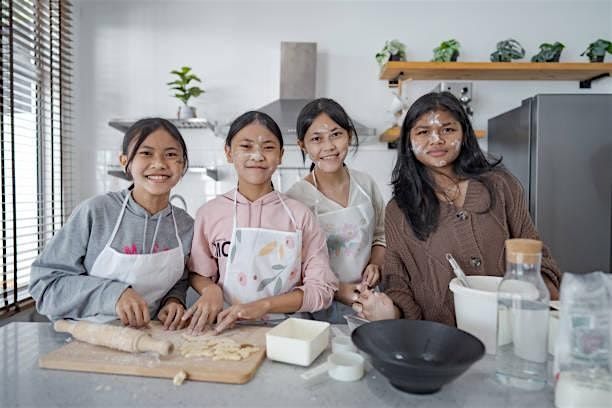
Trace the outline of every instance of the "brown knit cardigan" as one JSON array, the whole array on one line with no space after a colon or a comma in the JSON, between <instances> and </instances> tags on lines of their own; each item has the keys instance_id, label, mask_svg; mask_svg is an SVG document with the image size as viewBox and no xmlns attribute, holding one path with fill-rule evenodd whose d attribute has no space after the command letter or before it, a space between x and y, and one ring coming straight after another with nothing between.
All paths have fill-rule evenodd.
<instances>
[{"instance_id":1,"label":"brown knit cardigan","mask_svg":"<svg viewBox=\"0 0 612 408\"><path fill-rule=\"evenodd\" d=\"M450 325L456 325L453 298L448 286L454 274L445 257L445 253L451 253L467 275L483 275L504 276L505 270L504 241L510 238L523 238L540 239L530 217L521 185L516 178L503 170L493 170L487 175L494 188L494 199L492 208L485 212L490 202L488 191L481 182L469 180L463 208L459 209L448 203L440 203L439 227L423 242L416 237L396 201L392 199L386 207L385 230L387 245L382 280L385 292L400 310L404 318L436 321ZM561 274L546 245L543 249L541 273L553 299L558 298Z\"/></svg>"}]
</instances>

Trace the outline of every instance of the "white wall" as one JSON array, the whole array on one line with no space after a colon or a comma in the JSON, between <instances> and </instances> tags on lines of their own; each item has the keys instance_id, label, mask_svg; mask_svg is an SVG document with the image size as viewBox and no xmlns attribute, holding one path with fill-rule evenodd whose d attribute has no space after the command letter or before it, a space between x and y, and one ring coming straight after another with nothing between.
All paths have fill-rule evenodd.
<instances>
[{"instance_id":1,"label":"white wall","mask_svg":"<svg viewBox=\"0 0 612 408\"><path fill-rule=\"evenodd\" d=\"M75 2L75 104L75 129L79 155L80 199L101 192L108 186L101 182L103 156L118 153L122 134L106 125L111 118L136 118L149 115L174 116L177 105L164 84L170 80L169 70L187 64L202 77L206 93L194 101L200 115L224 122L246 110L260 107L278 97L281 41L313 41L318 43L318 66L317 95L335 98L343 104L354 118L382 132L388 125L387 108L391 100L391 90L379 79L374 55L388 39L397 38L407 44L408 60L430 60L434 47L444 40L455 37L462 45L460 61L487 61L497 41L511 37L520 40L531 58L541 42L562 41L566 46L561 61L584 61L579 55L588 43L598 38L612 38L612 1L604 1L324 1L103 1L84 0ZM579 90L577 82L516 81L474 81L474 127L484 129L488 118L520 104L521 100L536 93L612 92L612 79L608 78L594 83L592 90ZM433 88L437 81L417 81L406 85L404 94L408 102Z\"/></svg>"}]
</instances>

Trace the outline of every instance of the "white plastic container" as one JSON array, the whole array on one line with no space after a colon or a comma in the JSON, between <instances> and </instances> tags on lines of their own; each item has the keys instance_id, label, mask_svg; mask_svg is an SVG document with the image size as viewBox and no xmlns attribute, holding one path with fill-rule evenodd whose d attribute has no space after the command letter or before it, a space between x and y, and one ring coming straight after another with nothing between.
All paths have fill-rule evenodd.
<instances>
[{"instance_id":1,"label":"white plastic container","mask_svg":"<svg viewBox=\"0 0 612 408\"><path fill-rule=\"evenodd\" d=\"M497 342L497 287L503 278L494 276L467 276L468 283L471 287L467 288L460 284L454 277L449 284L449 288L454 294L455 315L458 328L476 336L484 343L487 354L495 354ZM557 331L556 327L558 320L549 322L555 327L549 332L550 339L547 352L552 353ZM503 330L510 322L506 320L502 322L502 344L511 340L509 330ZM526 298L532 295L527 286L524 290ZM551 321L557 315L551 314ZM517 282L517 287L522 283Z\"/></svg>"},{"instance_id":2,"label":"white plastic container","mask_svg":"<svg viewBox=\"0 0 612 408\"><path fill-rule=\"evenodd\" d=\"M497 288L502 279L501 277L491 276L467 276L468 283L471 287L467 288L460 284L456 278L452 279L448 286L454 295L455 314L458 328L467 332L475 336L483 342L485 346L487 354L495 354L496 348L497 312Z\"/></svg>"},{"instance_id":3,"label":"white plastic container","mask_svg":"<svg viewBox=\"0 0 612 408\"><path fill-rule=\"evenodd\" d=\"M308 366L327 348L330 338L330 324L325 322L295 318L289 318L266 333L266 343L267 357L272 360L304 366Z\"/></svg>"}]
</instances>

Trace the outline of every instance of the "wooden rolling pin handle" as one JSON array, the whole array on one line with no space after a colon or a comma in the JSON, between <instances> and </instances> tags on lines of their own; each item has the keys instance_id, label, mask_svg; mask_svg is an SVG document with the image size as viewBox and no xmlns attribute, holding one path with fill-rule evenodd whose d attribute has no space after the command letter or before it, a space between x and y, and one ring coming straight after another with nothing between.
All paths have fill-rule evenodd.
<instances>
[{"instance_id":1,"label":"wooden rolling pin handle","mask_svg":"<svg viewBox=\"0 0 612 408\"><path fill-rule=\"evenodd\" d=\"M59 320L54 323L54 328L56 332L61 332L72 333L75 326L75 324L65 320Z\"/></svg>"},{"instance_id":2,"label":"wooden rolling pin handle","mask_svg":"<svg viewBox=\"0 0 612 408\"><path fill-rule=\"evenodd\" d=\"M159 340L153 339L150 335L146 334L138 339L135 346L137 351L141 352L152 351L164 356L168 355L173 349L173 344L169 341Z\"/></svg>"},{"instance_id":3,"label":"wooden rolling pin handle","mask_svg":"<svg viewBox=\"0 0 612 408\"><path fill-rule=\"evenodd\" d=\"M64 320L59 320L54 323L54 329L59 332L64 332L69 333L76 339L87 342L91 344L98 345L129 352L143 352L152 351L164 356L168 355L172 351L173 345L170 341L153 339L149 334L132 328L112 326L87 322L72 322Z\"/></svg>"}]
</instances>

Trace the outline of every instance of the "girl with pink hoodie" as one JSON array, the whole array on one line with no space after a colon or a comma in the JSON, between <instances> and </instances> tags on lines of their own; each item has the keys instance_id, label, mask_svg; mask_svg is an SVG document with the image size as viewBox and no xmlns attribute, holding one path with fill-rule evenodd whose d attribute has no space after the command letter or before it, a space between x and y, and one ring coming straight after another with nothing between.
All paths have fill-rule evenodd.
<instances>
[{"instance_id":1,"label":"girl with pink hoodie","mask_svg":"<svg viewBox=\"0 0 612 408\"><path fill-rule=\"evenodd\" d=\"M188 265L191 285L202 297L184 313L183 320L191 319L189 327L192 333L201 333L205 327L217 322L215 329L218 333L231 326L238 320L263 320L275 318L282 314L319 311L330 306L339 282L330 268L325 235L313 213L303 204L274 190L271 179L283 156L283 142L280 129L271 117L261 112L251 111L242 115L231 124L226 140L225 151L228 162L233 164L238 176L238 187L208 202L199 209L196 215L191 255Z\"/></svg>"}]
</instances>

